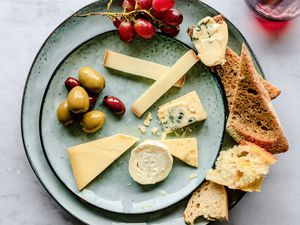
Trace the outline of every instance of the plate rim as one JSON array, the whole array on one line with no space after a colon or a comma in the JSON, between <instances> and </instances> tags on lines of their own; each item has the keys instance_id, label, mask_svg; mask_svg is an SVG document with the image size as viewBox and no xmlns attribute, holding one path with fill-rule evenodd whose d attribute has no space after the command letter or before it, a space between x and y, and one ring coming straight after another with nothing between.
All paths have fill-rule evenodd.
<instances>
[{"instance_id":1,"label":"plate rim","mask_svg":"<svg viewBox=\"0 0 300 225\"><path fill-rule=\"evenodd\" d=\"M98 2L99 1L94 1L82 7L74 13L66 18L51 32L49 34L37 52L30 67L25 83L23 88L22 99L20 114L21 136L24 150L28 161L35 175L40 183L48 193L55 202L63 209L75 218L84 223L86 223L82 218L74 213L61 203L47 187L44 183L42 178L40 177L39 172L35 167L34 163L33 163L28 149L26 145L26 138L24 132L24 124L23 126L24 120L23 116L24 114L24 109L26 97L25 94L27 93L28 85L30 78L30 73L31 75L36 60L44 47L52 35L63 25L77 13ZM266 78L265 74L258 59L252 49L244 35L241 32L232 22L225 17L226 22L236 29L235 30L243 39L251 54L255 59L257 65L263 77ZM201 3L217 14L221 14L220 12L209 5L201 1ZM239 199L230 206L230 209L237 205L238 202L242 200L242 198L247 194L244 192ZM213 222L209 222L210 225Z\"/></svg>"},{"instance_id":2,"label":"plate rim","mask_svg":"<svg viewBox=\"0 0 300 225\"><path fill-rule=\"evenodd\" d=\"M88 201L79 195L66 184L58 174L56 170L53 166L49 157L44 143L45 139L42 130L42 124L44 108L46 99L52 82L57 72L66 59L82 46L86 44L94 39L107 34L116 32L116 29L103 32L93 36L77 45L69 52L62 59L55 68L51 76L48 81L45 89L43 95L40 107L39 114L39 137L44 155L49 166L54 174L61 184L75 196L86 203L94 207L103 209L104 210L116 213L129 214L127 215L149 213L158 211L163 210L176 204L184 199L188 196L200 186L205 180L205 179L190 192L184 194L175 201L169 204L158 207L154 207L153 209L147 208L137 212L133 211L125 212L113 209L114 208L105 208ZM229 114L229 109L224 87L219 76L209 70L209 71L215 82L223 104L223 113L224 117L222 130L222 134L220 138L220 142L216 156L211 168L214 168L216 160L221 150L223 145L226 132L226 124ZM183 45L189 49L195 51L195 50L182 41L175 38L170 38L175 40L178 43ZM169 37L159 32L159 35L169 38Z\"/></svg>"}]
</instances>

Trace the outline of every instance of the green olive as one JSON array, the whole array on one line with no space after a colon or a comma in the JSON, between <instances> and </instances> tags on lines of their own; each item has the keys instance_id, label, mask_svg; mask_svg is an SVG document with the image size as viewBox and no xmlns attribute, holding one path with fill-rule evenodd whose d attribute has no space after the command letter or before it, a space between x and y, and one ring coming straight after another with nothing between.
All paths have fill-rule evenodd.
<instances>
[{"instance_id":1,"label":"green olive","mask_svg":"<svg viewBox=\"0 0 300 225\"><path fill-rule=\"evenodd\" d=\"M79 71L79 80L82 85L89 91L94 93L98 93L102 91L105 87L105 82L106 84L104 77L98 72L92 68L90 67L82 67Z\"/></svg>"},{"instance_id":2,"label":"green olive","mask_svg":"<svg viewBox=\"0 0 300 225\"><path fill-rule=\"evenodd\" d=\"M106 116L105 115L103 112L94 110L96 111L91 111L84 114L82 119L80 123L82 127L82 130L87 133L91 133L95 132L101 128L104 124Z\"/></svg>"},{"instance_id":3,"label":"green olive","mask_svg":"<svg viewBox=\"0 0 300 225\"><path fill-rule=\"evenodd\" d=\"M57 109L57 117L60 123L61 123L66 126L67 126L72 123L73 123L74 119L72 114L69 108L67 100L63 100L65 101L62 101Z\"/></svg>"},{"instance_id":4,"label":"green olive","mask_svg":"<svg viewBox=\"0 0 300 225\"><path fill-rule=\"evenodd\" d=\"M76 86L69 92L67 100L69 108L73 113L83 113L89 110L89 98L87 93L84 88L80 87L81 86Z\"/></svg>"}]
</instances>

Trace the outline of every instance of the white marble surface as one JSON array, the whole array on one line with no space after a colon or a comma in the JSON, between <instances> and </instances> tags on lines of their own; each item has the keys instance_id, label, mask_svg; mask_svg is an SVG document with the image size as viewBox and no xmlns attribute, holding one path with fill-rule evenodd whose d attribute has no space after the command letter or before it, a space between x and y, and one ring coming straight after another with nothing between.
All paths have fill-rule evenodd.
<instances>
[{"instance_id":1,"label":"white marble surface","mask_svg":"<svg viewBox=\"0 0 300 225\"><path fill-rule=\"evenodd\" d=\"M20 112L22 93L28 71L35 55L46 38L61 22L78 9L93 1L91 0L0 0L0 103L0 153L0 224L26 224L51 225L81 224L53 201L35 177L25 155L21 139L20 124ZM291 225L300 224L300 155L298 148L300 144L299 132L300 122L300 19L292 21L284 31L277 34L271 34L259 25L245 4L243 0L205 0L205 2L219 10L237 26L249 42L257 56L269 80L282 89L283 94L273 102L288 136L290 147L289 153L278 156L279 162L272 167L271 173L265 181L262 193L248 194L230 213L230 225L250 225L254 224L273 225Z\"/></svg>"}]
</instances>

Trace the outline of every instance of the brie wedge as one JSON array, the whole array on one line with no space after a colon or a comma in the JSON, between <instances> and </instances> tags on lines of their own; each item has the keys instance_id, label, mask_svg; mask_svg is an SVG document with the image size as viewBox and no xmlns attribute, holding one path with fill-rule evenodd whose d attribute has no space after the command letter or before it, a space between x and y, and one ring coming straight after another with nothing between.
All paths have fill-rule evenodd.
<instances>
[{"instance_id":1,"label":"brie wedge","mask_svg":"<svg viewBox=\"0 0 300 225\"><path fill-rule=\"evenodd\" d=\"M171 170L173 163L173 159L166 144L160 143L156 141L146 141L141 144L131 151L131 157L129 161L129 172L132 178L137 182L143 185L150 184L154 184L163 180L168 176Z\"/></svg>"}]
</instances>

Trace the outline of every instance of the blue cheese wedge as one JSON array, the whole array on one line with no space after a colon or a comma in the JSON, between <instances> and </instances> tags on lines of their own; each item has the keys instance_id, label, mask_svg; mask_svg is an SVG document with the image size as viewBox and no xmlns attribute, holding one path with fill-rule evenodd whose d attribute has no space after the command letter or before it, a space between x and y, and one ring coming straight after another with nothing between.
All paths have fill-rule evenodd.
<instances>
[{"instance_id":1,"label":"blue cheese wedge","mask_svg":"<svg viewBox=\"0 0 300 225\"><path fill-rule=\"evenodd\" d=\"M176 130L184 127L196 122L202 121L206 119L207 115L197 94L195 90L183 96L163 105L159 107L158 112L158 117L160 121L163 126L165 133L169 134Z\"/></svg>"}]
</instances>

